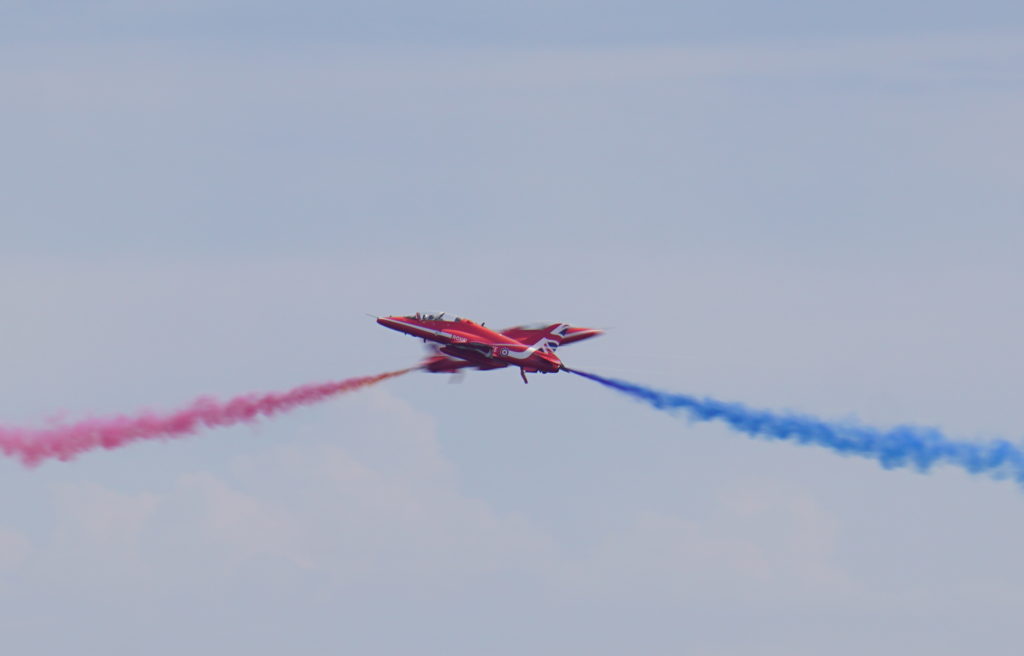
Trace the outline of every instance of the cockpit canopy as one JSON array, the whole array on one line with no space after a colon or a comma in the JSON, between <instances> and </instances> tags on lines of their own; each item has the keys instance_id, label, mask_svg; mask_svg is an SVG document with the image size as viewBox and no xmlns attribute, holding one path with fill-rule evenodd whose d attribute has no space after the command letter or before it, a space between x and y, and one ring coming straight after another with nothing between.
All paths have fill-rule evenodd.
<instances>
[{"instance_id":1,"label":"cockpit canopy","mask_svg":"<svg viewBox=\"0 0 1024 656\"><path fill-rule=\"evenodd\" d=\"M414 315L411 315L405 318L417 320L435 321L456 322L466 321L465 319L443 312L419 312Z\"/></svg>"}]
</instances>

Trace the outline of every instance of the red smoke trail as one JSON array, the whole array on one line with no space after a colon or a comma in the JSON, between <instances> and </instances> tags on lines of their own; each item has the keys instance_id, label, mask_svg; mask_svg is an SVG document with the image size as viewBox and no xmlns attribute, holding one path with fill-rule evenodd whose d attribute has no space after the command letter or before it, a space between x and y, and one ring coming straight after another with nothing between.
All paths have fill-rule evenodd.
<instances>
[{"instance_id":1,"label":"red smoke trail","mask_svg":"<svg viewBox=\"0 0 1024 656\"><path fill-rule=\"evenodd\" d=\"M26 429L0 426L0 447L5 455L19 457L27 466L33 466L44 460L52 458L66 461L81 453L98 448L113 449L138 440L179 437L195 433L199 428L228 426L289 411L299 406L321 402L335 395L357 390L415 370L410 369L328 383L305 385L283 393L249 394L223 402L210 397L201 397L185 408L168 414L162 414L146 411L134 416L88 419L69 425L43 429Z\"/></svg>"}]
</instances>

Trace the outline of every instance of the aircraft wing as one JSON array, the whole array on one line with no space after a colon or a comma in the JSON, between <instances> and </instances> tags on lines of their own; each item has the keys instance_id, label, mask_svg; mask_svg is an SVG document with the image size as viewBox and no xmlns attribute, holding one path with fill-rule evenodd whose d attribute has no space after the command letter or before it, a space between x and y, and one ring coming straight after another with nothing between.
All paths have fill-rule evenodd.
<instances>
[{"instance_id":1,"label":"aircraft wing","mask_svg":"<svg viewBox=\"0 0 1024 656\"><path fill-rule=\"evenodd\" d=\"M442 346L436 343L427 343L427 350L435 354L442 354L462 351L481 355L488 356L492 353L493 345L474 341L468 342L453 343Z\"/></svg>"},{"instance_id":2,"label":"aircraft wing","mask_svg":"<svg viewBox=\"0 0 1024 656\"><path fill-rule=\"evenodd\" d=\"M501 333L524 344L532 344L541 339L547 338L554 342L553 347L569 344L602 334L602 330L570 326L566 324L535 324L526 326L516 326L503 330Z\"/></svg>"}]
</instances>

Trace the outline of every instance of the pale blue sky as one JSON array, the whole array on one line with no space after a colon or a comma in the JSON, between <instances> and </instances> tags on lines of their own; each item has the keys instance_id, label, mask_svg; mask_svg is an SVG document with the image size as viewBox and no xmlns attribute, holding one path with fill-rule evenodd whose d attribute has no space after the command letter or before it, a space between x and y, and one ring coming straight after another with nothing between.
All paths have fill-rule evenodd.
<instances>
[{"instance_id":1,"label":"pale blue sky","mask_svg":"<svg viewBox=\"0 0 1024 656\"><path fill-rule=\"evenodd\" d=\"M1019 374L1024 369L1021 247L1024 243L1024 10L1016 3L518 3L289 3L120 3L7 3L0 18L0 305L0 418L35 425L55 416L173 407L203 393L229 395L399 368L421 357L418 343L380 328L363 314L443 309L499 326L550 318L609 329L603 338L563 349L568 364L684 392L887 425L907 421L935 424L956 435L1022 437ZM537 376L530 386L501 371L469 375L462 386L425 373L250 427L96 454L31 470L0 460L0 632L10 653L336 653L861 654L866 653L1015 654L1024 579L1019 572L1024 496L1015 486L942 470L923 477L809 448L750 440L716 425L689 425L570 376Z\"/></svg>"},{"instance_id":2,"label":"pale blue sky","mask_svg":"<svg viewBox=\"0 0 1024 656\"><path fill-rule=\"evenodd\" d=\"M242 3L225 0L171 2L156 0L88 0L81 2L6 2L3 33L13 40L127 40L162 38L192 42L208 38L223 44L311 41L396 47L526 45L642 45L785 38L912 34L1019 28L1024 20L1019 4L1008 0L982 0L970 3L942 0L924 3L916 0L867 0L856 3L817 2L813 0L781 0L769 3L746 0L698 0L691 2L604 0L528 0L517 2L475 2L464 0L419 3L403 0L344 2L301 0L285 4L264 0Z\"/></svg>"}]
</instances>

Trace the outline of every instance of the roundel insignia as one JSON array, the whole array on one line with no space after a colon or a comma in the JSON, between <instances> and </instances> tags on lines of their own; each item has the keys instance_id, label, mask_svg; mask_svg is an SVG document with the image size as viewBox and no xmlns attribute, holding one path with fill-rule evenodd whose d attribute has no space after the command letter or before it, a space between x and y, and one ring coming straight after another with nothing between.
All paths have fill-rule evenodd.
<instances>
[{"instance_id":1,"label":"roundel insignia","mask_svg":"<svg viewBox=\"0 0 1024 656\"><path fill-rule=\"evenodd\" d=\"M507 348L501 348L499 352L500 355L504 357L509 355L509 349Z\"/></svg>"}]
</instances>

